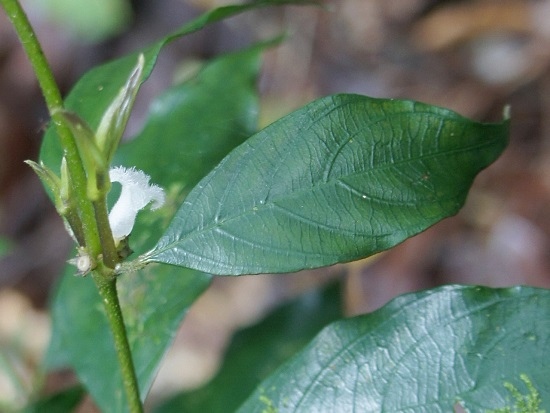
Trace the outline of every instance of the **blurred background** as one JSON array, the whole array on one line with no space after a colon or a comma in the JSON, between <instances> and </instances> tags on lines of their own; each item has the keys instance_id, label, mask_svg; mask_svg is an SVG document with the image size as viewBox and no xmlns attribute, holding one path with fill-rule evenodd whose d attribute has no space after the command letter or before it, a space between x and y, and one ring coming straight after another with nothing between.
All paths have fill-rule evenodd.
<instances>
[{"instance_id":1,"label":"blurred background","mask_svg":"<svg viewBox=\"0 0 550 413\"><path fill-rule=\"evenodd\" d=\"M323 2L325 7L291 7L263 9L209 27L164 49L153 75L142 88L127 132L129 136L139 131L152 98L171 84L181 68L285 31L290 35L284 44L267 52L259 85L262 98L261 124L266 124L317 97L342 91L380 97L408 98L443 106L480 121L500 121L505 105L512 107L511 145L497 162L478 176L463 211L387 252L363 261L295 275L228 278L218 278L190 312L158 377L152 399L180 388L197 386L214 372L233 331L265 314L275 303L333 277L343 278L346 314L352 315L374 310L398 294L450 283L480 284L496 286L523 284L550 288L550 22L550 0L335 0ZM22 404L34 384L35 372L49 340L48 300L72 244L39 182L24 160L37 158L42 135L48 124L48 115L31 68L3 11L0 15L0 406ZM95 65L151 43L206 10L230 2L220 0L28 0L23 2L64 94L84 72ZM46 379L46 385L55 388L74 379L68 371ZM94 411L91 402L81 407L81 412ZM184 372L178 367L182 362L193 367Z\"/></svg>"}]
</instances>

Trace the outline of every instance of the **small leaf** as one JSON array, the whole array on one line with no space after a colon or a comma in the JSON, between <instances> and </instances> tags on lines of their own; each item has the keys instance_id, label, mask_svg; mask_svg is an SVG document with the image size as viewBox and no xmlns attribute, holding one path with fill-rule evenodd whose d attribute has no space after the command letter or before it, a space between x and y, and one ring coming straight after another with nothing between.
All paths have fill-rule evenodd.
<instances>
[{"instance_id":1,"label":"small leaf","mask_svg":"<svg viewBox=\"0 0 550 413\"><path fill-rule=\"evenodd\" d=\"M63 205L61 191L61 180L51 169L46 166L41 162L37 163L31 160L26 160L25 163L30 166L33 170L38 176L44 186L53 195L55 207L59 211L63 209Z\"/></svg>"},{"instance_id":2,"label":"small leaf","mask_svg":"<svg viewBox=\"0 0 550 413\"><path fill-rule=\"evenodd\" d=\"M279 413L298 412L334 413L355 411L367 413L374 412L447 413L458 403L470 412L483 412L508 404L509 394L503 383L512 382L516 388L522 386L520 376L526 373L535 388L540 390L541 408L550 410L550 363L547 356L550 334L550 291L524 287L493 289L478 287L450 286L400 297L374 313L337 322L328 327L305 349L263 382L237 412L242 413L262 412L269 406Z\"/></svg>"},{"instance_id":3,"label":"small leaf","mask_svg":"<svg viewBox=\"0 0 550 413\"><path fill-rule=\"evenodd\" d=\"M183 266L221 275L232 275L294 271L359 259L391 247L459 210L477 173L496 159L507 145L508 121L498 124L476 123L447 110L411 101L384 100L355 95L338 95L318 100L274 123L255 135L229 155L206 177L191 192L156 247L143 260Z\"/></svg>"},{"instance_id":4,"label":"small leaf","mask_svg":"<svg viewBox=\"0 0 550 413\"><path fill-rule=\"evenodd\" d=\"M55 207L57 211L63 220L67 231L78 245L84 245L84 236L82 230L82 224L74 206L74 199L71 195L72 185L69 176L65 159L63 157L61 167L61 179L52 171L41 162L39 164L30 160L25 161L35 172L39 177L43 184L49 191L53 198Z\"/></svg>"}]
</instances>

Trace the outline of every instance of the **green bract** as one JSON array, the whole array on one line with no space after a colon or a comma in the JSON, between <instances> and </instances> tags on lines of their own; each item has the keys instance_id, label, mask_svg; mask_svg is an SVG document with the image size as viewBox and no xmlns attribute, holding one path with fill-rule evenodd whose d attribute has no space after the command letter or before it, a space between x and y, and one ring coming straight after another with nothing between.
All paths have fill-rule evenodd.
<instances>
[{"instance_id":1,"label":"green bract","mask_svg":"<svg viewBox=\"0 0 550 413\"><path fill-rule=\"evenodd\" d=\"M141 84L145 61L143 54L139 54L136 65L131 72L125 84L105 112L99 124L96 134L97 145L106 159L108 164L111 162L118 147L127 123L129 117L138 91Z\"/></svg>"}]
</instances>

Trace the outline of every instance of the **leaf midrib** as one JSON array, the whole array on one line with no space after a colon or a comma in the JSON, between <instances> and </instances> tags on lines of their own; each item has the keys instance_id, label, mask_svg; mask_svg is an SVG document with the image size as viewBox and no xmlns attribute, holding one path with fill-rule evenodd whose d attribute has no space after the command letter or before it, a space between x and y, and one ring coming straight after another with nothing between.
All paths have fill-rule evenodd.
<instances>
[{"instance_id":1,"label":"leaf midrib","mask_svg":"<svg viewBox=\"0 0 550 413\"><path fill-rule=\"evenodd\" d=\"M262 203L258 205L252 205L250 209L243 210L239 213L226 217L221 221L214 222L201 228L195 229L160 248L152 251L156 255L172 248L178 244L182 244L198 234L210 232L232 221L237 220L251 213L258 214L263 210L268 210L265 208L272 208L272 205L283 201L288 198L294 198L299 197L301 193L310 193L315 189L321 188L324 186L331 186L336 185L343 177L339 177L307 188L292 192L292 196L288 195L283 195L282 197ZM377 166L371 169L378 171L398 166L410 162L428 160L443 155L440 153L429 153L431 154L406 159L398 162L385 164ZM455 154L477 150L492 146L499 139L496 138L463 148L459 148L444 152L444 154ZM368 173L364 170L349 175L345 175L346 178ZM453 197L448 199L438 201L446 201L457 197ZM398 205L403 203L397 202L393 205ZM318 223L319 227L324 224Z\"/></svg>"}]
</instances>

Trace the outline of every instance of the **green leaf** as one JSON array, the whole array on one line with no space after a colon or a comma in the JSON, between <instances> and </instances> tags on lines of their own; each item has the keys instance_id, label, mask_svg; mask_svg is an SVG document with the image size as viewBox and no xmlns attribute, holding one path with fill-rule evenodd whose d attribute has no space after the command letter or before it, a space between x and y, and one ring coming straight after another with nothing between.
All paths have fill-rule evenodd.
<instances>
[{"instance_id":1,"label":"green leaf","mask_svg":"<svg viewBox=\"0 0 550 413\"><path fill-rule=\"evenodd\" d=\"M59 362L67 362L74 368L80 379L102 410L112 412L126 412L126 401L113 342L101 300L92 279L75 277L73 268L68 267L54 299L51 311L53 320L53 335L55 339L50 346L47 363L51 366L58 367ZM127 275L120 279L119 286L120 298L141 392L144 398L149 390L161 359L170 343L184 315L190 306L209 284L210 278L192 270L177 271L165 266L152 266L136 273Z\"/></svg>"},{"instance_id":2,"label":"green leaf","mask_svg":"<svg viewBox=\"0 0 550 413\"><path fill-rule=\"evenodd\" d=\"M51 193L54 200L54 205L58 211L63 210L63 205L61 193L61 179L47 167L42 163L39 164L31 160L26 160L25 163L30 166L37 175L41 181L44 187Z\"/></svg>"},{"instance_id":3,"label":"green leaf","mask_svg":"<svg viewBox=\"0 0 550 413\"><path fill-rule=\"evenodd\" d=\"M85 390L80 386L76 386L68 389L47 397L36 402L24 409L22 413L65 413L75 411L76 408L85 396Z\"/></svg>"},{"instance_id":4,"label":"green leaf","mask_svg":"<svg viewBox=\"0 0 550 413\"><path fill-rule=\"evenodd\" d=\"M333 284L321 291L311 291L279 308L259 323L237 333L227 351L220 371L207 385L195 391L186 392L174 397L155 410L155 413L177 413L182 412L191 413L196 412L221 413L232 412L243 402L256 386L281 364L307 344L324 326L342 316L341 292L337 285ZM238 376L238 385L234 384Z\"/></svg>"},{"instance_id":5,"label":"green leaf","mask_svg":"<svg viewBox=\"0 0 550 413\"><path fill-rule=\"evenodd\" d=\"M481 124L466 119L451 111L411 101L384 100L355 95L337 95L318 100L272 124L251 138L228 156L190 193L155 249L145 256L144 260L189 267L212 273L233 275L293 271L355 260L389 248L459 210L477 173L496 159L507 145L508 121L498 124Z\"/></svg>"},{"instance_id":6,"label":"green leaf","mask_svg":"<svg viewBox=\"0 0 550 413\"><path fill-rule=\"evenodd\" d=\"M482 412L509 405L509 393L504 384L509 382L517 388L523 388L522 375L528 376L542 399L541 409L550 410L550 362L546 354L550 343L550 291L523 287L496 289L477 287L449 286L430 291L402 296L374 313L337 322L328 327L306 348L260 385L238 412L243 413L274 411L279 413L294 412L377 412L448 413L458 404L469 412Z\"/></svg>"},{"instance_id":7,"label":"green leaf","mask_svg":"<svg viewBox=\"0 0 550 413\"><path fill-rule=\"evenodd\" d=\"M184 195L235 147L240 144L256 131L259 103L255 85L261 62L260 53L274 42L266 42L212 61L207 65L194 77L187 82L173 87L157 98L152 104L148 120L144 128L132 142L139 147L139 152L132 151L133 146L123 145L114 163L130 167L139 163L139 168L147 172L151 177L152 182L163 187L170 192L178 191L180 201L172 208L177 208L183 199ZM174 181L180 182L185 185L180 188L169 188ZM151 240L154 244L158 238Z\"/></svg>"},{"instance_id":8,"label":"green leaf","mask_svg":"<svg viewBox=\"0 0 550 413\"><path fill-rule=\"evenodd\" d=\"M141 84L149 77L155 65L158 55L164 46L181 37L199 30L205 26L247 11L255 8L274 5L295 4L310 4L314 2L301 0L263 0L249 4L220 7L203 14L152 45L118 59L92 69L83 76L75 85L65 100L65 109L77 113L92 129L96 130L104 114L121 91L134 69L140 53L144 53L144 66L141 80ZM45 135L43 144L41 148L40 159L54 171L58 169L61 162L62 150L54 127L50 127Z\"/></svg>"},{"instance_id":9,"label":"green leaf","mask_svg":"<svg viewBox=\"0 0 550 413\"><path fill-rule=\"evenodd\" d=\"M191 187L209 171L211 167L255 130L258 102L255 86L263 44L243 51L223 56L211 62L190 82L175 86L157 99L152 105L151 113L142 133L135 139L122 146L114 162L143 170L151 176L153 182L162 186L168 191L166 206L156 211L143 211L138 217L130 241L131 247L139 252L151 248L174 214L186 190ZM53 326L53 339L48 356L50 367L67 363L74 367L79 377L105 412L124 412L125 398L112 340L99 296L91 279L74 278L74 269L69 269L62 281L52 306ZM118 285L142 396L145 399L159 363L188 308L208 285L210 277L196 271L170 266L153 265L134 273L122 275ZM215 120L208 120L211 113L216 115Z\"/></svg>"}]
</instances>

